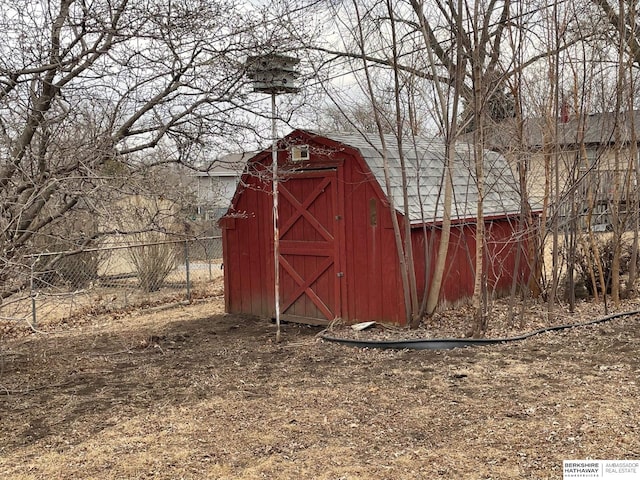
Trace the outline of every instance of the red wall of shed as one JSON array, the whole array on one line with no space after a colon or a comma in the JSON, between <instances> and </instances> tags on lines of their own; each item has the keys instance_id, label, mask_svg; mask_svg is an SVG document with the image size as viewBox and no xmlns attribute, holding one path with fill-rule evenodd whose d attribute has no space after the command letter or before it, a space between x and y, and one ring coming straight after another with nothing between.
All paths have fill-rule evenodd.
<instances>
[{"instance_id":1,"label":"red wall of shed","mask_svg":"<svg viewBox=\"0 0 640 480\"><path fill-rule=\"evenodd\" d=\"M390 210L383 198L380 188L372 174L358 157L352 156L350 160L345 162L343 176L345 184L345 252L346 268L345 272L346 290L346 319L351 322L362 321L380 321L392 323L405 323L405 312L403 295Z\"/></svg>"},{"instance_id":2,"label":"red wall of shed","mask_svg":"<svg viewBox=\"0 0 640 480\"><path fill-rule=\"evenodd\" d=\"M486 222L486 244L484 264L489 293L503 294L509 292L516 271L517 251L521 249L519 264L516 275L518 284L525 282L530 270L526 256L526 244L524 240L519 243L517 239L524 237L518 234L518 223L516 219L505 218ZM470 298L473 294L473 289L475 270L475 225L471 224L452 225L443 283L440 294L440 302L453 303ZM425 238L422 227L412 229L412 242L414 250L418 287L419 293L424 291L425 281L431 284L441 233L440 228L428 226L426 240L429 264L425 263ZM428 279L425 279L425 268L428 268Z\"/></svg>"},{"instance_id":3,"label":"red wall of shed","mask_svg":"<svg viewBox=\"0 0 640 480\"><path fill-rule=\"evenodd\" d=\"M248 176L242 180L247 184L236 198L234 218L223 219L223 241L225 280L225 295L226 311L230 313L240 313L268 317L274 312L273 285L273 255L271 186L262 182L258 177Z\"/></svg>"}]
</instances>

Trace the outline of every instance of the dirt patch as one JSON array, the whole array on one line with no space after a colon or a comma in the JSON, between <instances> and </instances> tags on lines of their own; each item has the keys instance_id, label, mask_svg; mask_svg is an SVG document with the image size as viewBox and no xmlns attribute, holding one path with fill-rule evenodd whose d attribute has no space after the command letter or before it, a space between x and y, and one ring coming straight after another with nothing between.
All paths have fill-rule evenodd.
<instances>
[{"instance_id":1,"label":"dirt patch","mask_svg":"<svg viewBox=\"0 0 640 480\"><path fill-rule=\"evenodd\" d=\"M541 335L519 343L448 351L381 351L343 347L318 340L319 328L284 324L281 344L275 344L275 327L266 320L225 315L221 298L156 312L132 312L124 316L99 315L70 329L0 341L0 477L16 479L136 478L233 479L290 478L345 479L486 478L560 479L563 458L640 458L638 398L640 319L634 316L594 326Z\"/></svg>"}]
</instances>

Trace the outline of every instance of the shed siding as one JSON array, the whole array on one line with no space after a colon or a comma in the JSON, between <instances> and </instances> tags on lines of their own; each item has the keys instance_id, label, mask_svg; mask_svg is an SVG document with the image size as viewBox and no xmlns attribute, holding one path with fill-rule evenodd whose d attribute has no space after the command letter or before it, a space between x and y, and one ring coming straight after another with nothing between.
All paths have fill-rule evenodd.
<instances>
[{"instance_id":1,"label":"shed siding","mask_svg":"<svg viewBox=\"0 0 640 480\"><path fill-rule=\"evenodd\" d=\"M517 271L519 283L526 282L531 267L526 262L526 244L523 240L520 244L516 241L517 221L512 219L500 219L486 222L486 243L484 266L486 270L489 293L503 294L510 291L516 266L517 249L522 249ZM448 305L472 297L475 272L475 224L452 225L443 283L440 295L440 301ZM414 249L418 291L424 291L425 279L425 238L422 228L414 228L412 232L412 241ZM426 243L430 257L428 282L431 282L441 235L441 229L428 227Z\"/></svg>"},{"instance_id":2,"label":"shed siding","mask_svg":"<svg viewBox=\"0 0 640 480\"><path fill-rule=\"evenodd\" d=\"M489 270L488 275L488 282L491 290L500 295L510 292L515 275L516 282L520 285L528 283L531 267L527 262L528 238L523 232L518 232L519 226L516 218L492 221L488 226L490 233L490 242L487 249ZM518 260L518 250L521 252Z\"/></svg>"},{"instance_id":3,"label":"shed siding","mask_svg":"<svg viewBox=\"0 0 640 480\"><path fill-rule=\"evenodd\" d=\"M273 302L270 300L269 293L273 287L273 276L268 267L274 263L268 260L273 242L270 236L272 217L270 191L263 191L266 187L255 177L245 178L247 185L236 198L235 210L239 217L231 219L232 228L227 227L223 229L224 240L226 305L228 313L243 313L269 317Z\"/></svg>"},{"instance_id":4,"label":"shed siding","mask_svg":"<svg viewBox=\"0 0 640 480\"><path fill-rule=\"evenodd\" d=\"M472 261L475 253L475 241L470 241L468 236L472 233L470 227L460 226L452 226L442 287L440 295L440 301L451 302L470 297L473 292L473 282L474 278ZM441 238L441 228L428 227L426 239L422 228L413 228L412 233L412 242L414 250L414 258L416 266L416 275L418 291L423 293L425 285L425 269L428 267L428 282L431 283L439 245ZM425 242L427 246L428 265L425 262Z\"/></svg>"},{"instance_id":5,"label":"shed siding","mask_svg":"<svg viewBox=\"0 0 640 480\"><path fill-rule=\"evenodd\" d=\"M364 163L354 156L350 156L344 164L345 198L345 218L346 236L345 240L346 260L345 278L347 289L347 315L345 319L351 322L372 320L396 323L404 322L404 306L393 230L389 228L391 212L380 196L380 190L372 175L364 169ZM371 203L375 203L375 225L371 220Z\"/></svg>"}]
</instances>

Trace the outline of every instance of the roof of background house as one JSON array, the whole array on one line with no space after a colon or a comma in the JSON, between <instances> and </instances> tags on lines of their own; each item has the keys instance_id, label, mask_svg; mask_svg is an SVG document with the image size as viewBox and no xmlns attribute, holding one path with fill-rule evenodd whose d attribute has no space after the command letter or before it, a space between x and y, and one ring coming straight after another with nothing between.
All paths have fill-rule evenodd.
<instances>
[{"instance_id":1,"label":"roof of background house","mask_svg":"<svg viewBox=\"0 0 640 480\"><path fill-rule=\"evenodd\" d=\"M241 153L233 153L224 155L215 160L207 171L198 171L193 173L192 176L199 177L239 177L242 173L248 159L254 156L256 152L245 152Z\"/></svg>"},{"instance_id":2,"label":"roof of background house","mask_svg":"<svg viewBox=\"0 0 640 480\"><path fill-rule=\"evenodd\" d=\"M636 130L640 130L640 111L634 111L632 112L622 112L618 115L614 112L610 112L587 115L584 120L584 142L590 144L610 144L616 142L616 129L618 130L621 141L626 142L630 141L632 137L632 128ZM579 124L577 120L573 119L568 122L563 124L563 141L566 143L576 143L577 135Z\"/></svg>"},{"instance_id":3,"label":"roof of background house","mask_svg":"<svg viewBox=\"0 0 640 480\"><path fill-rule=\"evenodd\" d=\"M411 223L442 221L442 215L445 154L445 144L437 139L416 139L415 143L409 139L403 145L408 186L409 216ZM485 186L484 215L490 217L502 216L518 213L520 209L520 199L517 189L517 183L505 158L497 153L485 150L484 161ZM452 219L467 219L476 218L478 194L472 148L467 144L457 144L453 172L453 190ZM386 192L381 139L379 135L354 133L324 133L319 135L359 150L384 192ZM397 138L392 135L385 135L390 174L391 189L394 205L398 211L403 212L403 203L402 173Z\"/></svg>"},{"instance_id":4,"label":"roof of background house","mask_svg":"<svg viewBox=\"0 0 640 480\"><path fill-rule=\"evenodd\" d=\"M616 127L619 132L621 142L627 142L631 141L633 128L640 133L640 110L631 112L621 112L619 116L614 112L588 114L578 118L574 115L570 115L567 121L557 120L557 131L558 145L575 145L583 142L588 145L609 145L616 141ZM551 143L555 135L556 123L556 117L537 117L525 119L522 125L522 134L528 147L542 147L545 142L545 131L548 138L547 143ZM513 140L517 137L517 124L515 119L509 119L486 129L487 147L503 151L507 151L512 148L517 148Z\"/></svg>"}]
</instances>

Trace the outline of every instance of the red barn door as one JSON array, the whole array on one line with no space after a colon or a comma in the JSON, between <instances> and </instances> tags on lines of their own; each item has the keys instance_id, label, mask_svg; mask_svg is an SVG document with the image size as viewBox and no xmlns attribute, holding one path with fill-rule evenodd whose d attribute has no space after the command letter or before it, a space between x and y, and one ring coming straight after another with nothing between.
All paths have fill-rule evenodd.
<instances>
[{"instance_id":1,"label":"red barn door","mask_svg":"<svg viewBox=\"0 0 640 480\"><path fill-rule=\"evenodd\" d=\"M337 170L331 169L297 173L279 183L280 272L281 317L286 320L296 320L308 323L327 323L341 316L341 281L340 258L341 224Z\"/></svg>"}]
</instances>

